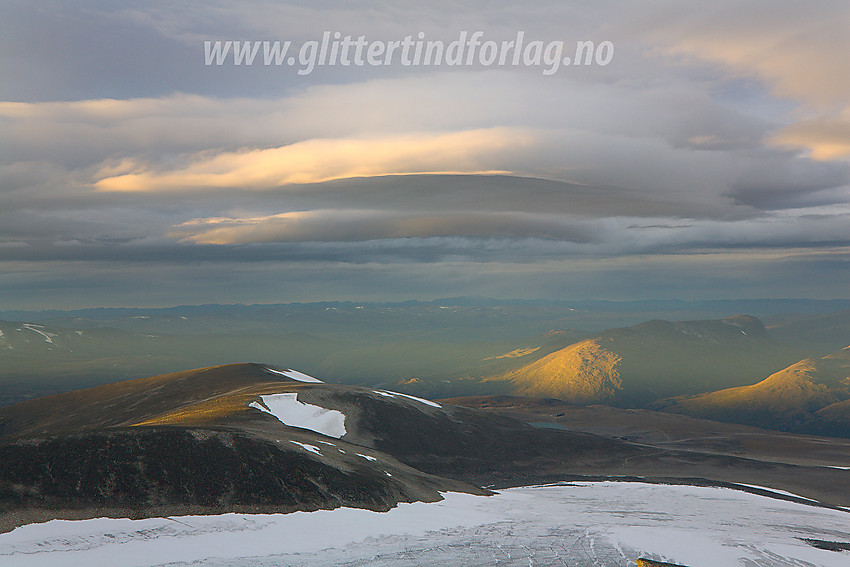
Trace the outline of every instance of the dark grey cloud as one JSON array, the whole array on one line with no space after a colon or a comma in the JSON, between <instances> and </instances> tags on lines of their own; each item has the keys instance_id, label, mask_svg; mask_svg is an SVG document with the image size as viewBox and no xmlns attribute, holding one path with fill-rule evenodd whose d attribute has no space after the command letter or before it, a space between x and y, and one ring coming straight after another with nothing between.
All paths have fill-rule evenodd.
<instances>
[{"instance_id":1,"label":"dark grey cloud","mask_svg":"<svg viewBox=\"0 0 850 567\"><path fill-rule=\"evenodd\" d=\"M847 193L850 189L850 162L818 162L802 158L794 154L773 152L765 155L747 165L731 185L728 195L736 201L762 209L777 209L847 202Z\"/></svg>"}]
</instances>

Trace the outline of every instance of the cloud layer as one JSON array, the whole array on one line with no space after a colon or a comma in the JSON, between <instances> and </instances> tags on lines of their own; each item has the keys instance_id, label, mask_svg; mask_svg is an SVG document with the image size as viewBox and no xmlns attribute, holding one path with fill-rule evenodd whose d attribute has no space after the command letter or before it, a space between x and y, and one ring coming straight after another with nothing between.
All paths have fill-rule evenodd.
<instances>
[{"instance_id":1,"label":"cloud layer","mask_svg":"<svg viewBox=\"0 0 850 567\"><path fill-rule=\"evenodd\" d=\"M41 9L14 2L0 25L0 160L0 284L10 308L82 306L98 296L105 305L126 302L148 273L163 285L144 301L154 304L190 303L179 282L231 269L218 285L206 284L203 301L241 302L374 297L378 290L389 298L485 293L517 297L604 297L612 273L634 283L612 287L610 294L639 297L685 296L701 289L724 297L845 294L850 229L850 79L838 54L850 47L844 28L850 12L845 2L719 2L709 6L656 0L633 6L608 1L582 6L544 1L529 8L478 2L446 12L442 2L414 8L362 2L356 8L335 3L195 2L147 7L95 0ZM432 38L455 39L460 30L481 30L494 39L513 39L518 29L544 41L612 40L616 56L607 66L563 67L551 77L523 67L325 67L306 77L286 68L203 65L204 39L318 39L327 29L391 40L422 31ZM273 280L298 282L273 298ZM806 273L819 269L817 287Z\"/></svg>"}]
</instances>

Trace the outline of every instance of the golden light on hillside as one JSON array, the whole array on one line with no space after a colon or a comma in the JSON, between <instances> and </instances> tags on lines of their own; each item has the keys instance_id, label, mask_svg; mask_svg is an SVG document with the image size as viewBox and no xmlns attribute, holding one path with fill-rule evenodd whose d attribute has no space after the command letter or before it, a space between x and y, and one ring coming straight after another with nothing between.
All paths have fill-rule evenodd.
<instances>
[{"instance_id":1,"label":"golden light on hillside","mask_svg":"<svg viewBox=\"0 0 850 567\"><path fill-rule=\"evenodd\" d=\"M528 396L546 396L569 400L574 403L598 402L602 400L613 400L622 386L619 369L621 357L615 353L602 347L598 340L584 340L548 355L529 365L507 374L503 378L511 381L515 385L517 394Z\"/></svg>"}]
</instances>

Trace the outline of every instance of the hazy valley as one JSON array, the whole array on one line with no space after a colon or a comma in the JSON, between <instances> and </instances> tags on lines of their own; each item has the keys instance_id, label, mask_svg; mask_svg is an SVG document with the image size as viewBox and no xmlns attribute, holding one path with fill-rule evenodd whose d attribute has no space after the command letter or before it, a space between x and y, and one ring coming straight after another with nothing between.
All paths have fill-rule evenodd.
<instances>
[{"instance_id":1,"label":"hazy valley","mask_svg":"<svg viewBox=\"0 0 850 567\"><path fill-rule=\"evenodd\" d=\"M212 306L149 310L93 310L77 313L31 313L28 320L0 322L0 381L4 385L2 402L8 404L38 396L127 379L236 362L257 361L302 369L337 383L386 387L430 398L476 395L508 395L556 398L575 405L604 404L627 408L651 408L781 429L826 433L841 431L847 388L841 382L843 347L850 344L850 311L833 311L836 302L656 302L535 305L464 299L396 304L298 304L271 306ZM760 316L729 314L730 309L748 308ZM795 399L780 408L776 396ZM792 307L804 311L795 315L781 312ZM712 313L716 316L699 320L690 317ZM824 321L828 334L816 322Z\"/></svg>"}]
</instances>

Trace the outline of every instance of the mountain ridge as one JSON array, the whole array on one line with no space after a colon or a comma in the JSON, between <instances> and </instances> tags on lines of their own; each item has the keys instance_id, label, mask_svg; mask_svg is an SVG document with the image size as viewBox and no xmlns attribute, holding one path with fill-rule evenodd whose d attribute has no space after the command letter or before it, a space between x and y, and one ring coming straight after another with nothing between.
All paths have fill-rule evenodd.
<instances>
[{"instance_id":1,"label":"mountain ridge","mask_svg":"<svg viewBox=\"0 0 850 567\"><path fill-rule=\"evenodd\" d=\"M655 403L657 409L712 419L757 425L791 431L837 435L850 435L850 427L838 427L840 422L850 422L850 363L850 348L845 348L840 351L818 358L805 358L753 384L709 392L693 396L680 397Z\"/></svg>"},{"instance_id":2,"label":"mountain ridge","mask_svg":"<svg viewBox=\"0 0 850 567\"><path fill-rule=\"evenodd\" d=\"M486 379L505 384L510 392L520 395L553 397L572 403L603 403L615 405L640 407L664 398L716 389L718 385L737 386L750 380L754 372L781 368L795 358L796 350L773 340L760 320L752 316L739 315L719 320L672 322L661 320L652 320L630 327L611 329L556 351L517 369Z\"/></svg>"}]
</instances>

